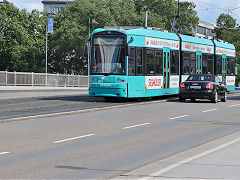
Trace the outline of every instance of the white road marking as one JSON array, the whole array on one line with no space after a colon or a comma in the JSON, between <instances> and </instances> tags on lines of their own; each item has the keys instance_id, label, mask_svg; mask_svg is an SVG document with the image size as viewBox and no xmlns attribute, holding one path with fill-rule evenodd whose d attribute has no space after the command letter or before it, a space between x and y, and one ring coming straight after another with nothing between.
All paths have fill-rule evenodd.
<instances>
[{"instance_id":1,"label":"white road marking","mask_svg":"<svg viewBox=\"0 0 240 180\"><path fill-rule=\"evenodd\" d=\"M141 126L148 125L151 123L142 123L144 124L140 124L126 127L122 128L123 129L128 129Z\"/></svg>"},{"instance_id":2,"label":"white road marking","mask_svg":"<svg viewBox=\"0 0 240 180\"><path fill-rule=\"evenodd\" d=\"M174 164L171 165L156 172L152 174L147 177L141 178L141 180L147 180L155 177L158 176L162 175L162 174L167 172L178 167L187 163L194 160L202 157L219 150L231 145L240 141L240 138L238 138L234 140L219 146L206 151L199 154L183 160Z\"/></svg>"},{"instance_id":3,"label":"white road marking","mask_svg":"<svg viewBox=\"0 0 240 180\"><path fill-rule=\"evenodd\" d=\"M202 110L203 113L208 112L214 111L218 109L217 108L215 109L211 109L203 111Z\"/></svg>"},{"instance_id":4,"label":"white road marking","mask_svg":"<svg viewBox=\"0 0 240 180\"><path fill-rule=\"evenodd\" d=\"M54 143L59 143L69 141L83 138L93 136L96 134L87 134L89 135L85 135L71 138L66 139L53 142Z\"/></svg>"},{"instance_id":5,"label":"white road marking","mask_svg":"<svg viewBox=\"0 0 240 180\"><path fill-rule=\"evenodd\" d=\"M234 104L236 105L231 105L227 107L232 107L239 106L240 104Z\"/></svg>"},{"instance_id":6,"label":"white road marking","mask_svg":"<svg viewBox=\"0 0 240 180\"><path fill-rule=\"evenodd\" d=\"M172 119L177 119L189 116L190 115L181 115L183 116L179 116L170 118L168 119L174 120Z\"/></svg>"},{"instance_id":7,"label":"white road marking","mask_svg":"<svg viewBox=\"0 0 240 180\"><path fill-rule=\"evenodd\" d=\"M0 152L0 155L9 154L11 152Z\"/></svg>"}]
</instances>

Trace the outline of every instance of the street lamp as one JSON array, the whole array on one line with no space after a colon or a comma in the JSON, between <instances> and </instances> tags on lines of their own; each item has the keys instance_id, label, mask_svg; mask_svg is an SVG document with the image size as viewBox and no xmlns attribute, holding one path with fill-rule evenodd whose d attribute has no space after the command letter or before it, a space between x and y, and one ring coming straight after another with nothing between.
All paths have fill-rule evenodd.
<instances>
[{"instance_id":1,"label":"street lamp","mask_svg":"<svg viewBox=\"0 0 240 180\"><path fill-rule=\"evenodd\" d=\"M47 53L48 43L47 45L48 39L48 31L49 33L48 28L48 24L49 26L48 22L49 24L48 17L50 15L57 15L55 13L51 11L51 13L47 13L46 16L46 53L45 66L46 80L46 87L47 85L47 71L48 73L47 68ZM53 21L52 23L52 28L53 26Z\"/></svg>"},{"instance_id":2,"label":"street lamp","mask_svg":"<svg viewBox=\"0 0 240 180\"><path fill-rule=\"evenodd\" d=\"M91 24L98 24L98 22L93 19L91 21L91 18L89 18L88 25L88 35L89 33L88 40L89 40L88 43L88 48L89 46L88 51L88 77L90 73L90 30Z\"/></svg>"}]
</instances>

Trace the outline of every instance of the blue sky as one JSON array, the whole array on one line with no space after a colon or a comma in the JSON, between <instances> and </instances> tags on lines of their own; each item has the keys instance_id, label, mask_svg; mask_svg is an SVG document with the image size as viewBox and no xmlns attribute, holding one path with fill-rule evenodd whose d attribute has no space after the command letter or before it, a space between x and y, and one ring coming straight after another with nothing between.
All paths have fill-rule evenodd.
<instances>
[{"instance_id":1,"label":"blue sky","mask_svg":"<svg viewBox=\"0 0 240 180\"><path fill-rule=\"evenodd\" d=\"M187 1L193 2L197 5L196 9L198 13L199 18L204 21L215 24L218 17L221 13L230 13L239 23L240 17L240 0L189 0ZM37 9L41 11L43 10L42 0L9 0L9 1L13 2L14 5L20 9L26 8L29 12L30 11L34 9ZM180 0L180 2L184 1L185 0Z\"/></svg>"}]
</instances>

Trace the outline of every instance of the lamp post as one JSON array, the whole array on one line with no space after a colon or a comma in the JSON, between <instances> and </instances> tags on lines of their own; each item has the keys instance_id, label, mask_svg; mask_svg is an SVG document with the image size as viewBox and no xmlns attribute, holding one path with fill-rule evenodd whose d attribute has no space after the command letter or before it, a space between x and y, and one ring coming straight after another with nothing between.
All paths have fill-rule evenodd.
<instances>
[{"instance_id":1,"label":"lamp post","mask_svg":"<svg viewBox=\"0 0 240 180\"><path fill-rule=\"evenodd\" d=\"M91 21L91 18L89 18L88 25L88 77L90 73L90 36L91 38L90 33L91 24L98 24L98 22L93 19Z\"/></svg>"},{"instance_id":2,"label":"lamp post","mask_svg":"<svg viewBox=\"0 0 240 180\"><path fill-rule=\"evenodd\" d=\"M49 13L47 13L46 16L46 55L45 59L46 57L45 62L45 66L46 80L46 87L47 85L47 71L48 73L47 69L47 65L48 61L47 63L47 57L48 43L47 44L48 40L48 34L49 32L53 32L53 30L51 31L49 31L48 27L49 23L48 25L49 21L48 20L48 15L57 15L53 12ZM52 29L53 27L53 21L52 23Z\"/></svg>"}]
</instances>

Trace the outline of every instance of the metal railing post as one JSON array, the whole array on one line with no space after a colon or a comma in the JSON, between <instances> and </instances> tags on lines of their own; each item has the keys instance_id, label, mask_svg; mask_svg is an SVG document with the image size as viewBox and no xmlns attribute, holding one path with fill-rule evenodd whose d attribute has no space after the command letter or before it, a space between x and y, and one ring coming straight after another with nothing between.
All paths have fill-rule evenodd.
<instances>
[{"instance_id":1,"label":"metal railing post","mask_svg":"<svg viewBox=\"0 0 240 180\"><path fill-rule=\"evenodd\" d=\"M34 78L33 80L34 76L34 73L32 71L32 87L34 84Z\"/></svg>"},{"instance_id":2,"label":"metal railing post","mask_svg":"<svg viewBox=\"0 0 240 180\"><path fill-rule=\"evenodd\" d=\"M5 71L6 75L6 79L5 77L6 82L5 84L7 87L8 82L8 78L7 75L8 77L7 71Z\"/></svg>"},{"instance_id":3,"label":"metal railing post","mask_svg":"<svg viewBox=\"0 0 240 180\"><path fill-rule=\"evenodd\" d=\"M14 86L16 86L16 71L14 71Z\"/></svg>"},{"instance_id":4,"label":"metal railing post","mask_svg":"<svg viewBox=\"0 0 240 180\"><path fill-rule=\"evenodd\" d=\"M57 85L56 83L55 87L60 87L60 83L58 82L60 82L59 73L57 73Z\"/></svg>"},{"instance_id":5,"label":"metal railing post","mask_svg":"<svg viewBox=\"0 0 240 180\"><path fill-rule=\"evenodd\" d=\"M69 80L70 82L69 78L70 80L69 75L70 74L67 75L68 79L68 86L66 87L69 87L69 82L70 84Z\"/></svg>"},{"instance_id":6,"label":"metal railing post","mask_svg":"<svg viewBox=\"0 0 240 180\"><path fill-rule=\"evenodd\" d=\"M45 73L45 86L47 86L47 73Z\"/></svg>"}]
</instances>

